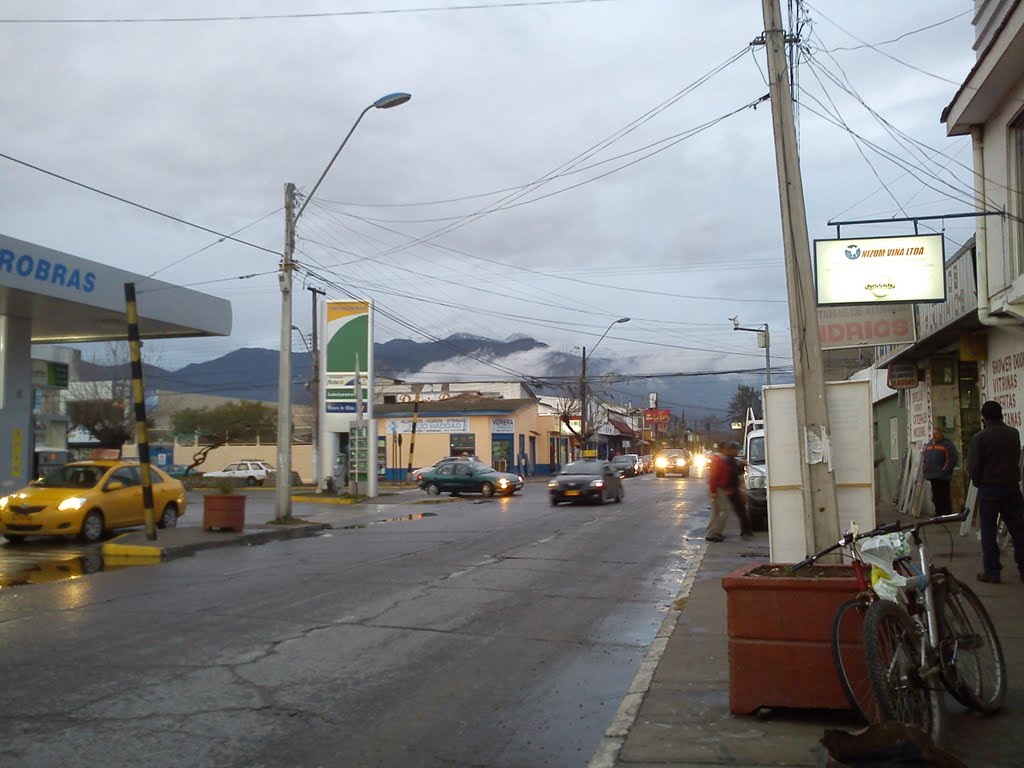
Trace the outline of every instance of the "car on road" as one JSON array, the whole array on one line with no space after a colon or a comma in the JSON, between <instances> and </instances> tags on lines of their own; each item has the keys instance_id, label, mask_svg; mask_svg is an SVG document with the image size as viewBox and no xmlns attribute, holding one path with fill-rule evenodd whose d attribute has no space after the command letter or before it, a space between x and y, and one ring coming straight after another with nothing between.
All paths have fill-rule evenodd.
<instances>
[{"instance_id":1,"label":"car on road","mask_svg":"<svg viewBox=\"0 0 1024 768\"><path fill-rule=\"evenodd\" d=\"M142 525L145 521L141 472L138 463L119 460L75 461L53 469L26 487L0 499L0 533L12 544L22 543L28 536L76 536L88 543L99 541L105 531ZM158 525L163 528L175 527L179 518L186 510L185 490L182 483L155 467L151 467L154 513Z\"/></svg>"},{"instance_id":2,"label":"car on road","mask_svg":"<svg viewBox=\"0 0 1024 768\"><path fill-rule=\"evenodd\" d=\"M452 456L444 457L431 465L414 470L413 476L419 478L420 474L436 469L445 464L453 462L475 462L484 463L476 456L463 456Z\"/></svg>"},{"instance_id":3,"label":"car on road","mask_svg":"<svg viewBox=\"0 0 1024 768\"><path fill-rule=\"evenodd\" d=\"M621 502L624 497L624 490L619 471L610 462L599 460L582 460L568 463L548 484L550 503L555 506L563 502L578 503L585 502L601 504L610 501Z\"/></svg>"},{"instance_id":4,"label":"car on road","mask_svg":"<svg viewBox=\"0 0 1024 768\"><path fill-rule=\"evenodd\" d=\"M523 477L516 474L500 472L480 462L470 461L450 461L417 475L418 486L432 496L436 496L445 491L455 496L465 493L479 493L486 497L497 495L510 496L523 488Z\"/></svg>"},{"instance_id":5,"label":"car on road","mask_svg":"<svg viewBox=\"0 0 1024 768\"><path fill-rule=\"evenodd\" d=\"M240 479L248 486L263 485L269 476L276 472L276 468L264 461L251 459L232 463L228 465L221 470L203 473L205 478L217 478Z\"/></svg>"},{"instance_id":6,"label":"car on road","mask_svg":"<svg viewBox=\"0 0 1024 768\"><path fill-rule=\"evenodd\" d=\"M660 451L655 457L654 464L656 476L662 478L670 474L677 474L685 477L689 477L690 471L690 454L684 449L675 449L671 448Z\"/></svg>"},{"instance_id":7,"label":"car on road","mask_svg":"<svg viewBox=\"0 0 1024 768\"><path fill-rule=\"evenodd\" d=\"M653 456L649 454L640 456L640 470L641 474L646 474L653 471Z\"/></svg>"},{"instance_id":8,"label":"car on road","mask_svg":"<svg viewBox=\"0 0 1024 768\"><path fill-rule=\"evenodd\" d=\"M613 467L621 471L625 477L632 477L641 474L641 466L639 454L620 454L612 458L611 463Z\"/></svg>"}]
</instances>

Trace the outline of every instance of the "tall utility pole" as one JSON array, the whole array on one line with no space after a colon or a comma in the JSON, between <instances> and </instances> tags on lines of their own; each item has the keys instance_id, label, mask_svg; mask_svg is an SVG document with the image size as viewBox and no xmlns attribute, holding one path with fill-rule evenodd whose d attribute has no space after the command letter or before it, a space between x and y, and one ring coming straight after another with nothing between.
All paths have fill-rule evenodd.
<instances>
[{"instance_id":1,"label":"tall utility pole","mask_svg":"<svg viewBox=\"0 0 1024 768\"><path fill-rule=\"evenodd\" d=\"M311 294L312 316L311 380L312 420L311 448L312 452L312 476L314 487L318 492L321 488L320 458L319 451L320 417L321 410L320 393L319 358L318 333L319 322L317 296L324 296L325 292L313 286L307 287Z\"/></svg>"},{"instance_id":2,"label":"tall utility pole","mask_svg":"<svg viewBox=\"0 0 1024 768\"><path fill-rule=\"evenodd\" d=\"M589 440L586 436L587 426L587 402L588 398L587 387L587 373L586 368L587 360L586 347L582 348L582 367L580 391L581 405L580 436L581 434L581 454L580 458L583 458L583 451L587 450L589 444Z\"/></svg>"},{"instance_id":3,"label":"tall utility pole","mask_svg":"<svg viewBox=\"0 0 1024 768\"><path fill-rule=\"evenodd\" d=\"M276 505L275 518L279 521L291 518L291 437L292 433L291 392L291 359L293 258L295 239L295 185L288 182L285 186L285 234L283 255L279 279L282 296L282 310L278 394Z\"/></svg>"},{"instance_id":4,"label":"tall utility pole","mask_svg":"<svg viewBox=\"0 0 1024 768\"><path fill-rule=\"evenodd\" d=\"M829 421L825 393L822 358L819 342L815 295L791 91L786 62L786 34L783 28L780 0L763 0L763 14L782 221L782 228L795 376L797 431L799 444L803 446L804 456L800 463L806 543L809 551L825 548L834 542L839 527L834 476L830 470L829 449Z\"/></svg>"}]
</instances>

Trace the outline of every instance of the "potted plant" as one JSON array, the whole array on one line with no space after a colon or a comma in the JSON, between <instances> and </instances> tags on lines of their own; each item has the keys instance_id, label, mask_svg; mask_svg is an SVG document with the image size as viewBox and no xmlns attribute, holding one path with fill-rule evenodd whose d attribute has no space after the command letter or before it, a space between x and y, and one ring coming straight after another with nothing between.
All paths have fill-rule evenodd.
<instances>
[{"instance_id":1,"label":"potted plant","mask_svg":"<svg viewBox=\"0 0 1024 768\"><path fill-rule=\"evenodd\" d=\"M840 605L858 592L858 582L851 566L818 564L791 573L790 565L754 563L739 568L721 579L727 595L727 616L730 681L730 710L735 714L748 714L762 707L850 709L832 658L831 636L834 614Z\"/></svg>"},{"instance_id":2,"label":"potted plant","mask_svg":"<svg viewBox=\"0 0 1024 768\"><path fill-rule=\"evenodd\" d=\"M212 492L204 494L203 530L232 530L242 532L245 522L245 508L246 496L238 491L228 478L219 478Z\"/></svg>"}]
</instances>

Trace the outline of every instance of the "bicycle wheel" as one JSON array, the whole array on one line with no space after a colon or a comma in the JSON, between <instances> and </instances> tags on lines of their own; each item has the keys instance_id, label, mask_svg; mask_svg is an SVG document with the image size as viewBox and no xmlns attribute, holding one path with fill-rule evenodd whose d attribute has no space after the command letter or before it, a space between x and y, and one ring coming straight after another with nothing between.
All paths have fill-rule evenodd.
<instances>
[{"instance_id":1,"label":"bicycle wheel","mask_svg":"<svg viewBox=\"0 0 1024 768\"><path fill-rule=\"evenodd\" d=\"M917 726L929 733L936 742L940 740L942 716L941 705L941 688L921 666L921 639L910 616L902 606L891 601L881 600L870 604L865 619L864 647L868 671L879 706L886 719Z\"/></svg>"},{"instance_id":2,"label":"bicycle wheel","mask_svg":"<svg viewBox=\"0 0 1024 768\"><path fill-rule=\"evenodd\" d=\"M868 724L882 721L884 717L875 695L867 668L863 642L865 617L870 603L866 597L857 597L844 602L837 610L832 624L831 643L833 659L842 688L855 714Z\"/></svg>"},{"instance_id":3,"label":"bicycle wheel","mask_svg":"<svg viewBox=\"0 0 1024 768\"><path fill-rule=\"evenodd\" d=\"M944 598L940 603L940 646L941 674L943 682L955 699L968 708L987 714L995 713L1004 706L1007 691L1005 662L1000 642L993 624L981 601L973 591L950 575L946 573L947 589Z\"/></svg>"}]
</instances>

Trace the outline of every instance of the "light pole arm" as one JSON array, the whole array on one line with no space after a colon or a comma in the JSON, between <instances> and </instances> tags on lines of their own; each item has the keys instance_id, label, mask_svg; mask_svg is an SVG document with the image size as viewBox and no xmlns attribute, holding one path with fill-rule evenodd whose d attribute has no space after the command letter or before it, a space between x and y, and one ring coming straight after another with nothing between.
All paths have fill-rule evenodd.
<instances>
[{"instance_id":1,"label":"light pole arm","mask_svg":"<svg viewBox=\"0 0 1024 768\"><path fill-rule=\"evenodd\" d=\"M371 104L366 107L361 112L320 176L309 193L305 196L301 206L295 216L293 221L297 221L304 211L309 202L312 200L319 187L355 130L365 115L370 109L374 108L375 104Z\"/></svg>"}]
</instances>

